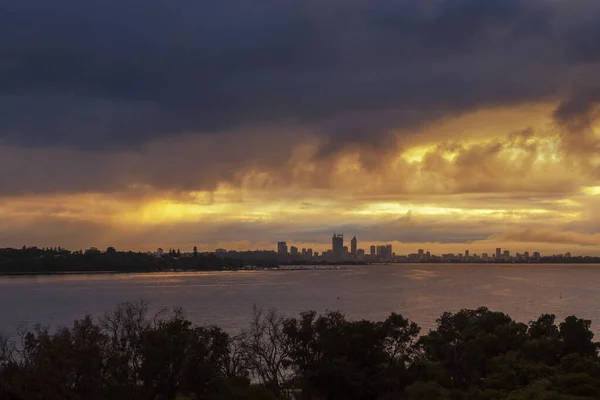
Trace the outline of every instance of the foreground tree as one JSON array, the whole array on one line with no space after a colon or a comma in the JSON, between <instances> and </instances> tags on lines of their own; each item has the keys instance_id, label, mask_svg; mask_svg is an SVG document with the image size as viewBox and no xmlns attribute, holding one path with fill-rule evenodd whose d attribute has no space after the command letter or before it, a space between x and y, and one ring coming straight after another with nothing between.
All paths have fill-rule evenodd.
<instances>
[{"instance_id":1,"label":"foreground tree","mask_svg":"<svg viewBox=\"0 0 600 400\"><path fill-rule=\"evenodd\" d=\"M340 312L330 312L318 317L315 312L302 313L300 319L291 318L284 322L286 335L291 348L290 356L297 375L296 382L302 387L305 398L336 398L356 399L388 397L393 398L403 392L404 386L408 383L407 368L415 354L414 346L419 330L417 325L406 320L397 314L392 314L385 322L349 321Z\"/></svg>"},{"instance_id":2,"label":"foreground tree","mask_svg":"<svg viewBox=\"0 0 600 400\"><path fill-rule=\"evenodd\" d=\"M252 378L261 381L276 397L289 396L289 385L292 375L290 359L290 348L284 334L284 317L274 309L266 310L260 307L254 306L251 320L247 328L242 331L236 338L236 346L240 349L244 365L249 369Z\"/></svg>"},{"instance_id":3,"label":"foreground tree","mask_svg":"<svg viewBox=\"0 0 600 400\"><path fill-rule=\"evenodd\" d=\"M87 317L53 331L39 326L23 335L17 344L0 336L0 399L17 400L44 399L143 400L261 400L290 399L293 392L296 399L359 400L417 399L438 400L582 400L600 399L600 359L589 321L570 316L557 326L554 316L545 314L527 325L515 322L507 315L482 308L442 314L436 328L418 339L419 326L394 313L384 321L349 320L340 312L330 312L320 315L313 311L304 312L297 318L285 318L276 311L256 307L248 327L233 338L216 326L194 326L180 309L148 316L147 303L123 303L96 323Z\"/></svg>"}]
</instances>

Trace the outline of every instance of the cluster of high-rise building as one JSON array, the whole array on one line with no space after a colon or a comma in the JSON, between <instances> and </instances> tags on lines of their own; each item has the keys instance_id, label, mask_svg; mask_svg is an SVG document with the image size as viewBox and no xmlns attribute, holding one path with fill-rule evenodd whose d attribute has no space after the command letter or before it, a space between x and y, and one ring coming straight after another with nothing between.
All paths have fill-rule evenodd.
<instances>
[{"instance_id":1,"label":"cluster of high-rise building","mask_svg":"<svg viewBox=\"0 0 600 400\"><path fill-rule=\"evenodd\" d=\"M287 242L278 242L277 251L280 258L296 260L337 262L342 261L377 262L482 262L533 262L540 261L542 255L538 252L528 252L512 254L509 250L502 250L502 248L496 248L494 253L471 253L468 249L461 253L448 253L437 255L419 248L416 253L404 255L397 255L393 252L391 244L381 245L371 245L368 252L358 248L358 241L355 235L350 241L350 248L344 245L344 235L336 233L332 237L331 249L320 254L310 249L304 249L300 252L297 247L291 246L288 252ZM571 258L571 252L555 255L554 258Z\"/></svg>"},{"instance_id":2,"label":"cluster of high-rise building","mask_svg":"<svg viewBox=\"0 0 600 400\"><path fill-rule=\"evenodd\" d=\"M406 255L395 256L395 262L408 262L412 263L419 262L471 262L492 263L496 262L503 263L518 263L539 262L542 257L539 251L531 253L527 251L520 253L518 252L513 255L509 250L502 250L502 248L496 248L494 253L471 254L469 250L465 250L464 253L449 253L438 255L432 254L428 251L426 252L422 249L418 249L417 253L413 253ZM555 260L566 259L571 259L573 255L569 252L562 254L555 254L550 257Z\"/></svg>"},{"instance_id":3,"label":"cluster of high-rise building","mask_svg":"<svg viewBox=\"0 0 600 400\"><path fill-rule=\"evenodd\" d=\"M468 249L463 252L437 255L419 248L416 253L401 255L394 253L391 244L369 246L368 250L358 248L358 241L355 235L350 241L350 247L344 244L344 235L336 233L332 235L331 248L321 253L315 251L311 248L299 248L293 245L288 247L287 242L278 242L276 255L272 250L238 251L218 248L212 253L219 257L242 258L249 260L261 260L277 258L281 262L353 262L376 263L384 262L407 263L524 263L547 262L581 262L591 257L581 256L573 257L571 252L562 253L544 257L538 252L529 253L528 251L513 254L508 250L498 247L491 253L484 252L480 254L472 253ZM172 249L166 251L159 247L155 253L149 253L159 257L166 255L181 257L197 257L200 253L195 245L191 253L182 253L178 250Z\"/></svg>"},{"instance_id":4,"label":"cluster of high-rise building","mask_svg":"<svg viewBox=\"0 0 600 400\"><path fill-rule=\"evenodd\" d=\"M302 249L301 254L296 246L289 247L289 252L287 242L277 242L277 253L282 258L303 259L313 261L352 261L371 262L394 261L395 254L393 253L391 244L377 246L371 245L369 254L363 249L358 249L358 241L355 235L350 241L350 248L344 244L344 234L333 233L331 249L321 253L315 252L311 249Z\"/></svg>"},{"instance_id":5,"label":"cluster of high-rise building","mask_svg":"<svg viewBox=\"0 0 600 400\"><path fill-rule=\"evenodd\" d=\"M286 257L290 256L296 258L301 257L302 259L311 260L316 256L318 256L318 252L313 252L313 249L309 248L303 248L300 250L295 246L290 246L288 252L288 247L287 242L278 242L277 247L277 253L279 256Z\"/></svg>"}]
</instances>

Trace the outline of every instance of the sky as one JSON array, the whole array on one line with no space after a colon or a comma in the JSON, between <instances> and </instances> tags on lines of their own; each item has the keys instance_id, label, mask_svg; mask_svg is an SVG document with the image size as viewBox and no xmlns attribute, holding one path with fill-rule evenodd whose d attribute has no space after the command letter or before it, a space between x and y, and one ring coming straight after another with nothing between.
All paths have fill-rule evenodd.
<instances>
[{"instance_id":1,"label":"sky","mask_svg":"<svg viewBox=\"0 0 600 400\"><path fill-rule=\"evenodd\" d=\"M360 247L391 242L396 253L410 253L419 248L435 252L493 252L496 246L516 251L600 255L600 3L596 0L221 0L217 2L146 0L7 0L0 2L0 247L60 246L72 249L115 246L119 249L154 250L159 247L209 251L221 246L230 249L274 249L277 241L321 251L330 247L333 232L358 237Z\"/></svg>"}]
</instances>

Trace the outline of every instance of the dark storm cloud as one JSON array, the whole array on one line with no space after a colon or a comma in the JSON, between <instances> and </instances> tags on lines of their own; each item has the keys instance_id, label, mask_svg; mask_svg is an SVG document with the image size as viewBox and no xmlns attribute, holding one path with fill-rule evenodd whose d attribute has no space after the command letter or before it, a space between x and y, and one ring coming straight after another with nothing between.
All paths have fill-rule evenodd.
<instances>
[{"instance_id":1,"label":"dark storm cloud","mask_svg":"<svg viewBox=\"0 0 600 400\"><path fill-rule=\"evenodd\" d=\"M573 127L572 131L577 131L586 128L595 118L594 112L600 102L600 88L586 88L580 90L571 97L561 103L554 112L554 117L559 123Z\"/></svg>"},{"instance_id":2,"label":"dark storm cloud","mask_svg":"<svg viewBox=\"0 0 600 400\"><path fill-rule=\"evenodd\" d=\"M170 2L159 0L92 0L83 2L72 0L7 0L0 3L0 143L37 147L60 144L89 149L109 148L136 149L153 139L183 132L212 134L245 127L289 124L308 126L331 144L322 151L331 152L349 142L386 140L385 131L480 107L555 97L579 83L597 84L596 70L585 69L600 58L598 2L588 1L556 2L548 0L412 0L252 1L235 0Z\"/></svg>"},{"instance_id":3,"label":"dark storm cloud","mask_svg":"<svg viewBox=\"0 0 600 400\"><path fill-rule=\"evenodd\" d=\"M79 150L64 146L58 147L25 148L10 146L0 148L0 197L12 194L90 192L137 191L136 187L149 185L162 190L214 190L219 182L234 182L240 171L251 167L265 169L273 165L284 165L292 142L280 143L276 132L260 133L262 143L252 147L240 139L238 134L228 132L218 136L193 137L189 135L176 141L163 141L145 146L143 151L96 152L91 149Z\"/></svg>"}]
</instances>

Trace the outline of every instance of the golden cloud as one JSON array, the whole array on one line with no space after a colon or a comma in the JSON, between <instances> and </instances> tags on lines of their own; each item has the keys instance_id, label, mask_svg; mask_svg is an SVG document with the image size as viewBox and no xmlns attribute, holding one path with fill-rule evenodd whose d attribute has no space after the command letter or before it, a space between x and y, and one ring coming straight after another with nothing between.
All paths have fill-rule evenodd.
<instances>
[{"instance_id":1,"label":"golden cloud","mask_svg":"<svg viewBox=\"0 0 600 400\"><path fill-rule=\"evenodd\" d=\"M214 158L224 144L214 137L201 143L183 138L183 143L155 143L140 153L109 155L107 160L95 154L89 167L84 154L62 149L67 159L48 158L49 150L19 150L11 155L17 169L28 165L23 161L35 155L42 159L43 169L23 169L35 182L57 177L80 180L79 172L67 169L70 162L81 163L81 169L92 168L85 185L46 195L46 185L40 193L17 193L0 197L0 216L4 219L0 234L13 244L10 233L20 231L19 241L43 225L43 229L31 237L45 243L54 240L51 227L68 223L72 234L93 224L107 238L132 245L149 230L156 230L155 238L177 229L190 236L178 235L176 241L192 242L199 237L211 243L245 243L243 237L232 238L225 228L236 225L252 226L252 240L256 243L271 243L277 238L298 237L300 242L318 244L309 238L311 232L348 227L373 235L372 241L384 240L373 232L382 232L395 239L394 227L384 224L411 215L411 223L402 225L401 230L423 230L421 240L425 243L485 240L489 237L499 241L594 246L600 245L597 233L569 231L569 227L596 219L600 214L589 214L600 188L593 152L583 151L565 138L566 125L555 126L551 105L543 105L512 109L482 110L431 125L412 135L404 134L384 152L377 147L353 145L327 155L320 154L320 141L304 132L300 142L277 146L275 133L265 134L268 141L255 146L239 143L226 148L230 152L216 163L204 164L198 157ZM594 147L593 123L586 125L586 143ZM119 177L114 188L102 172ZM137 242L153 246L158 240L145 237ZM477 230L477 234L450 235L464 229ZM162 152L177 153L177 162L170 158L161 158ZM94 190L94 178L100 182L99 190ZM474 224L487 227L479 230ZM82 241L71 239L80 246Z\"/></svg>"}]
</instances>

